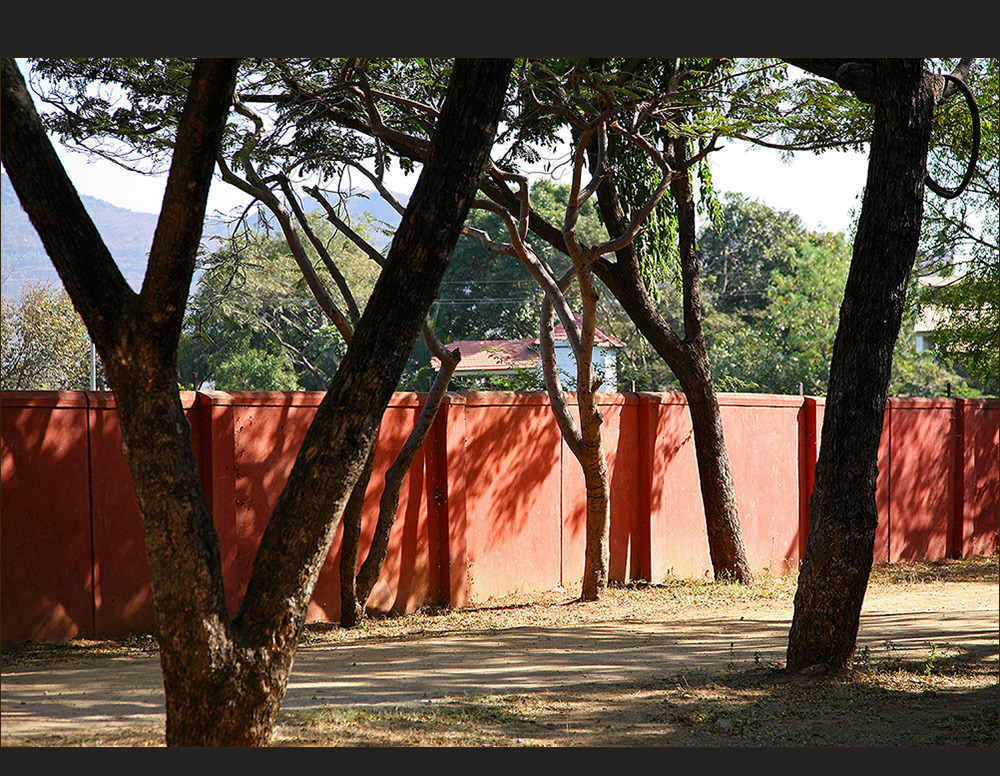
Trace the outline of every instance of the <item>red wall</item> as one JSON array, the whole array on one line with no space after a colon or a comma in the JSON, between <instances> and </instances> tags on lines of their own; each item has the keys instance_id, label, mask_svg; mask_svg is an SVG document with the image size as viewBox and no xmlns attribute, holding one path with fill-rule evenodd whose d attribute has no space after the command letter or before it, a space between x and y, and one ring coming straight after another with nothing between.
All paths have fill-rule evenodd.
<instances>
[{"instance_id":1,"label":"red wall","mask_svg":"<svg viewBox=\"0 0 1000 776\"><path fill-rule=\"evenodd\" d=\"M472 393L449 395L402 488L398 515L383 575L369 602L377 609L405 611L433 602L460 605L511 592L579 586L583 567L585 505L581 469L560 438L544 394ZM0 557L3 642L109 636L152 630L153 615L142 529L110 393L4 393L0 399L2 482ZM879 454L877 560L917 560L998 551L998 401L892 399L888 404ZM602 394L600 398L612 494L610 571L614 581L711 576L690 419L684 397L676 394ZM322 393L182 393L205 492L220 539L230 609L234 613L248 582L259 540ZM756 572L782 573L798 566L808 526L808 501L822 422L822 399L724 393L719 397L748 555ZM384 417L366 503L362 548L371 540L385 472L419 414L423 394L396 394ZM315 621L339 617L339 531L314 593L309 615Z\"/></svg>"}]
</instances>

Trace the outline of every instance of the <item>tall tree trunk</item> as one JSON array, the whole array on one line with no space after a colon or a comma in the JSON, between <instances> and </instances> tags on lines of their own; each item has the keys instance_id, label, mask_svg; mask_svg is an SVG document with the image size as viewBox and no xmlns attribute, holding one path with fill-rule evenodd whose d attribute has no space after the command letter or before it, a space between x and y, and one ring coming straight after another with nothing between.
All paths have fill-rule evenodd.
<instances>
[{"instance_id":1,"label":"tall tree trunk","mask_svg":"<svg viewBox=\"0 0 1000 776\"><path fill-rule=\"evenodd\" d=\"M921 59L874 60L872 81L875 117L866 189L832 357L829 386L813 495L810 501L810 528L798 585L786 659L788 670L797 671L820 663L835 668L850 668L854 655L862 605L872 563L877 516L875 497L878 452L894 346L898 335L908 280L915 258L921 228L926 161L935 96L932 80L923 74Z\"/></svg>"},{"instance_id":2,"label":"tall tree trunk","mask_svg":"<svg viewBox=\"0 0 1000 776\"><path fill-rule=\"evenodd\" d=\"M721 418L702 329L699 270L697 253L695 205L688 172L684 171L672 179L671 188L678 218L678 241L683 295L684 339L680 338L658 312L648 296L640 267L640 260L632 244L619 251L614 262L603 260L595 263L594 271L622 305L629 317L678 378L687 400L691 418L710 553L715 577L750 584L753 577L742 539L738 508ZM598 188L598 204L607 223L622 223L625 217L613 187L609 182ZM681 169L687 160L686 140L675 140L671 155L675 169Z\"/></svg>"},{"instance_id":3,"label":"tall tree trunk","mask_svg":"<svg viewBox=\"0 0 1000 776\"><path fill-rule=\"evenodd\" d=\"M581 598L586 601L595 601L601 598L607 586L609 562L610 506L610 486L601 430L603 419L596 400L596 393L599 385L594 374L592 363L598 296L589 267L577 266L577 279L580 289L583 310L579 352L577 356L577 396L580 421L581 449L580 462L584 477L586 496L585 562Z\"/></svg>"}]
</instances>

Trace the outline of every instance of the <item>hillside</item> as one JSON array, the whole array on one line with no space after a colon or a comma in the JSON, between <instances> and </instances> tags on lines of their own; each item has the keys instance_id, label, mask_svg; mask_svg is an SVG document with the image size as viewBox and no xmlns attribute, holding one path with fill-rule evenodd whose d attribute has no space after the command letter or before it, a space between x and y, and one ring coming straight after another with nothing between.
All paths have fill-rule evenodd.
<instances>
[{"instance_id":1,"label":"hillside","mask_svg":"<svg viewBox=\"0 0 1000 776\"><path fill-rule=\"evenodd\" d=\"M58 285L58 278L27 215L22 207L5 172L0 183L0 249L3 263L2 276L3 294L17 296L25 283L49 282ZM145 270L147 256L157 219L155 215L135 212L114 206L93 197L82 195L81 199L125 276L134 287L138 287Z\"/></svg>"},{"instance_id":2,"label":"hillside","mask_svg":"<svg viewBox=\"0 0 1000 776\"><path fill-rule=\"evenodd\" d=\"M27 215L22 209L7 175L3 172L0 184L0 251L2 255L2 292L4 296L19 297L23 285L37 283L59 284L59 279ZM81 195L81 199L125 277L137 291L145 271L147 258L157 220L154 214L140 213L117 207L94 197ZM394 225L399 221L393 212L379 197L355 197L350 200L355 215L367 212L374 218ZM222 235L226 233L225 226L218 224L209 224L206 228L206 235Z\"/></svg>"}]
</instances>

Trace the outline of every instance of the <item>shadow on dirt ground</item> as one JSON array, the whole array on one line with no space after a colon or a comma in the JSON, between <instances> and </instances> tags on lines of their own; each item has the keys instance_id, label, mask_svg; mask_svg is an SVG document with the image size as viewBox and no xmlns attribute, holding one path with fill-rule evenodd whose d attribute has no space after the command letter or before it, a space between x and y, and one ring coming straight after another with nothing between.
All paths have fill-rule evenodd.
<instances>
[{"instance_id":1,"label":"shadow on dirt ground","mask_svg":"<svg viewBox=\"0 0 1000 776\"><path fill-rule=\"evenodd\" d=\"M323 625L311 626L298 653L274 745L501 746L998 746L998 598L997 558L978 563L904 564L878 570L866 598L854 670L841 675L789 676L782 669L795 580L775 579L756 587L680 582L610 590L603 601L585 605L556 590L465 608L370 621L350 631ZM119 643L95 642L24 646L4 652L2 683L2 746L140 746L161 744L164 719L163 691L154 641L137 639Z\"/></svg>"}]
</instances>

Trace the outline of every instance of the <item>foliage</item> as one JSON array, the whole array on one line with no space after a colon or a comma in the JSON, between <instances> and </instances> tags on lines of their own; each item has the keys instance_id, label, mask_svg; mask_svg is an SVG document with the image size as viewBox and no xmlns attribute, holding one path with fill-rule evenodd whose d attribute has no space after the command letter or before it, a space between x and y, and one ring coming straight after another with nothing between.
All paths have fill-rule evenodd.
<instances>
[{"instance_id":1,"label":"foliage","mask_svg":"<svg viewBox=\"0 0 1000 776\"><path fill-rule=\"evenodd\" d=\"M444 343L460 340L517 339L537 336L541 292L522 263L514 257L488 251L473 237L461 237L451 258L431 313L436 332ZM468 225L485 231L496 239L505 239L505 230L499 218L491 213L473 211L467 220Z\"/></svg>"},{"instance_id":2,"label":"foliage","mask_svg":"<svg viewBox=\"0 0 1000 776\"><path fill-rule=\"evenodd\" d=\"M945 284L915 284L917 311L928 309L942 321L934 334L934 349L939 361L965 371L977 386L996 396L1000 369L998 331L1000 316L1000 259L998 229L1000 206L998 177L998 58L978 59L968 80L980 110L982 135L978 162L968 187L958 199L945 199L927 191L919 274L949 277ZM930 174L937 183L954 189L964 175L971 155L972 132L970 112L959 94L939 106L935 121L929 165Z\"/></svg>"},{"instance_id":3,"label":"foliage","mask_svg":"<svg viewBox=\"0 0 1000 776\"><path fill-rule=\"evenodd\" d=\"M717 310L728 315L736 315L752 322L769 303L770 286L776 275L791 275L795 258L808 238L799 216L787 211L778 211L738 193L726 193L722 198L720 218L702 231L699 241L703 286Z\"/></svg>"},{"instance_id":4,"label":"foliage","mask_svg":"<svg viewBox=\"0 0 1000 776\"><path fill-rule=\"evenodd\" d=\"M962 386L966 375L972 386L956 390L997 392L1000 304L998 275L997 58L976 58L967 80L978 104L983 125L978 165L968 188L956 199L945 199L926 189L920 253L909 297L914 301L908 314L914 319L922 309L934 309L946 323L935 333L935 360L915 354L904 337L897 348L893 385L903 392L935 395L949 384ZM741 103L748 108L743 134L737 129L732 135L789 153L804 150L822 151L866 148L871 135L872 108L829 80L806 75L775 86L773 94L765 99ZM971 115L962 95L957 93L937 107L927 167L934 182L955 189L969 164L973 134ZM952 58L928 58L924 65L933 72L951 73L959 61ZM956 276L956 282L943 285L920 285L918 275Z\"/></svg>"},{"instance_id":5,"label":"foliage","mask_svg":"<svg viewBox=\"0 0 1000 776\"><path fill-rule=\"evenodd\" d=\"M734 60L689 59L652 59L644 76L648 81L647 87L652 94L670 94L677 104L666 120L651 129L649 140L658 147L668 149L673 138L680 136L694 138L697 144L696 153L700 153L727 122L717 101L721 95L720 83L733 77L736 66ZM665 196L658 201L634 241L645 286L652 298L658 301L672 288L680 288L680 265L677 250L677 218L672 197ZM645 152L613 132L609 139L608 157L612 176L618 180L617 193L626 211L633 212L650 197L663 174ZM708 161L696 165L694 177L701 182L700 206L710 214L716 213L717 206ZM688 73L683 98L671 93L671 81L682 72Z\"/></svg>"},{"instance_id":6,"label":"foliage","mask_svg":"<svg viewBox=\"0 0 1000 776\"><path fill-rule=\"evenodd\" d=\"M702 147L717 132L785 150L823 150L864 148L871 133L871 108L829 80L806 75L774 58L721 60L653 58L645 60L549 58L523 61L505 111L498 166L514 170L540 162L542 152L564 148L566 116L544 109L563 99L582 116L584 103L609 96L652 106L671 88L675 106L660 105L663 118L649 136L657 144L681 133ZM369 159L376 174L395 165L412 170L420 155L413 149L426 139L450 73L451 61L425 58L249 58L241 66L239 93L247 106L263 105L266 133L234 111L222 150L233 165L243 157L261 168L302 177L319 175L325 186L344 191L352 164ZM806 345L810 322L789 318L796 295L775 310L771 295L784 293L770 284L777 277L795 277L791 262L807 243L793 214L754 215L757 203L715 200L708 158L696 171L702 188L699 202L712 222L700 236L706 323L720 384L732 390L797 389L798 381L822 389L824 377L816 362L828 352L827 329L818 324L813 345ZM951 383L957 391L966 374L971 385L995 394L998 369L997 186L997 59L979 59L969 79L982 111L984 135L977 172L968 191L955 201L927 193L922 271L964 276L947 287L919 288L917 304L947 311L949 325L937 332L937 368L899 341L895 385L906 392L932 393ZM55 109L46 115L47 126L65 140L140 169L155 169L169 150L193 59L32 59L34 86ZM460 240L432 313L442 341L534 336L539 296L517 260L487 253L471 239ZM681 332L671 198L663 198L636 242L649 295L674 329ZM933 179L950 186L963 174L971 137L969 113L959 95L940 106L930 162ZM623 386L667 387L675 384L607 293L601 301L605 327L629 344L619 370ZM612 174L630 184L617 186L626 206L643 201L655 176L648 159L612 133L609 150ZM537 180L532 186L532 205L556 225L565 211L565 188ZM405 387L422 387L430 351L420 342L406 371ZM329 369L302 363L295 367L301 386L318 387ZM399 138L399 143L378 141L363 95L378 102L383 138ZM581 221L582 241L594 244L587 232L600 225L587 202ZM502 237L495 217L473 213L469 223ZM932 257L959 258L964 265L954 270L936 265ZM185 373L213 374L220 358ZM931 68L950 71L954 60L927 60ZM552 266L569 266L566 256L544 255ZM629 72L629 80L610 83L607 73ZM680 71L690 74L682 89L671 81ZM227 335L234 347L262 347ZM545 87L558 85L566 91L549 99ZM289 359L297 347L271 349Z\"/></svg>"},{"instance_id":7,"label":"foliage","mask_svg":"<svg viewBox=\"0 0 1000 776\"><path fill-rule=\"evenodd\" d=\"M766 90L758 89L751 95L744 95L738 90L735 94L731 112L734 127L729 135L760 145L778 149L785 153L808 150L816 152L862 150L871 139L873 117L871 105L858 100L854 94L825 78L820 78L774 59L764 59L756 61L771 77Z\"/></svg>"},{"instance_id":8,"label":"foliage","mask_svg":"<svg viewBox=\"0 0 1000 776\"><path fill-rule=\"evenodd\" d=\"M86 328L64 289L55 290L45 285L26 286L17 302L4 296L2 303L2 346L0 362L0 386L4 390L85 390L89 388L91 347Z\"/></svg>"},{"instance_id":9,"label":"foliage","mask_svg":"<svg viewBox=\"0 0 1000 776\"><path fill-rule=\"evenodd\" d=\"M300 389L298 379L287 358L280 354L249 348L240 348L228 354L225 360L216 367L215 376L216 387L231 390L266 391L292 391Z\"/></svg>"},{"instance_id":10,"label":"foliage","mask_svg":"<svg viewBox=\"0 0 1000 776\"><path fill-rule=\"evenodd\" d=\"M849 253L839 237L814 235L792 256L787 272L775 272L763 296L765 307L744 314L743 318L721 315L711 320L714 326L724 326L711 335L712 364L717 383L725 390L793 394L802 391L813 395L825 393L840 303L849 262Z\"/></svg>"},{"instance_id":11,"label":"foliage","mask_svg":"<svg viewBox=\"0 0 1000 776\"><path fill-rule=\"evenodd\" d=\"M54 109L42 115L46 128L60 137L64 144L84 148L111 160L148 172L162 171L173 143L176 125L185 101L194 59L172 58L31 58L31 86L43 102Z\"/></svg>"},{"instance_id":12,"label":"foliage","mask_svg":"<svg viewBox=\"0 0 1000 776\"><path fill-rule=\"evenodd\" d=\"M709 338L713 372L717 385L726 391L825 395L833 346L839 319L839 311L852 251L844 234L820 234L807 231L795 214L777 211L738 195L724 195L723 231L709 225L703 232L700 243L706 274L707 300L706 329ZM890 394L904 396L979 395L961 374L927 353L917 353L912 335L915 312L911 310L895 348Z\"/></svg>"},{"instance_id":13,"label":"foliage","mask_svg":"<svg viewBox=\"0 0 1000 776\"><path fill-rule=\"evenodd\" d=\"M262 232L236 234L224 248L210 255L203 265L204 272L189 303L186 326L179 349L179 365L182 383L191 386L212 380L219 390L322 390L334 372L344 352L344 342L334 326L323 315L290 254L285 241ZM315 229L325 237L329 250L336 255L360 304L367 299L377 275L377 266L321 223L316 223Z\"/></svg>"},{"instance_id":14,"label":"foliage","mask_svg":"<svg viewBox=\"0 0 1000 776\"><path fill-rule=\"evenodd\" d=\"M851 254L843 235L809 233L795 214L776 210L737 194L725 194L720 225L709 225L699 238L701 264L704 268L707 306L706 329L710 342L713 374L718 385L727 391L794 393L824 394L841 298Z\"/></svg>"},{"instance_id":15,"label":"foliage","mask_svg":"<svg viewBox=\"0 0 1000 776\"><path fill-rule=\"evenodd\" d=\"M452 390L456 389L470 391L544 391L543 379L539 371L522 368L509 375L495 375L461 376L454 378L451 382L450 386Z\"/></svg>"}]
</instances>

